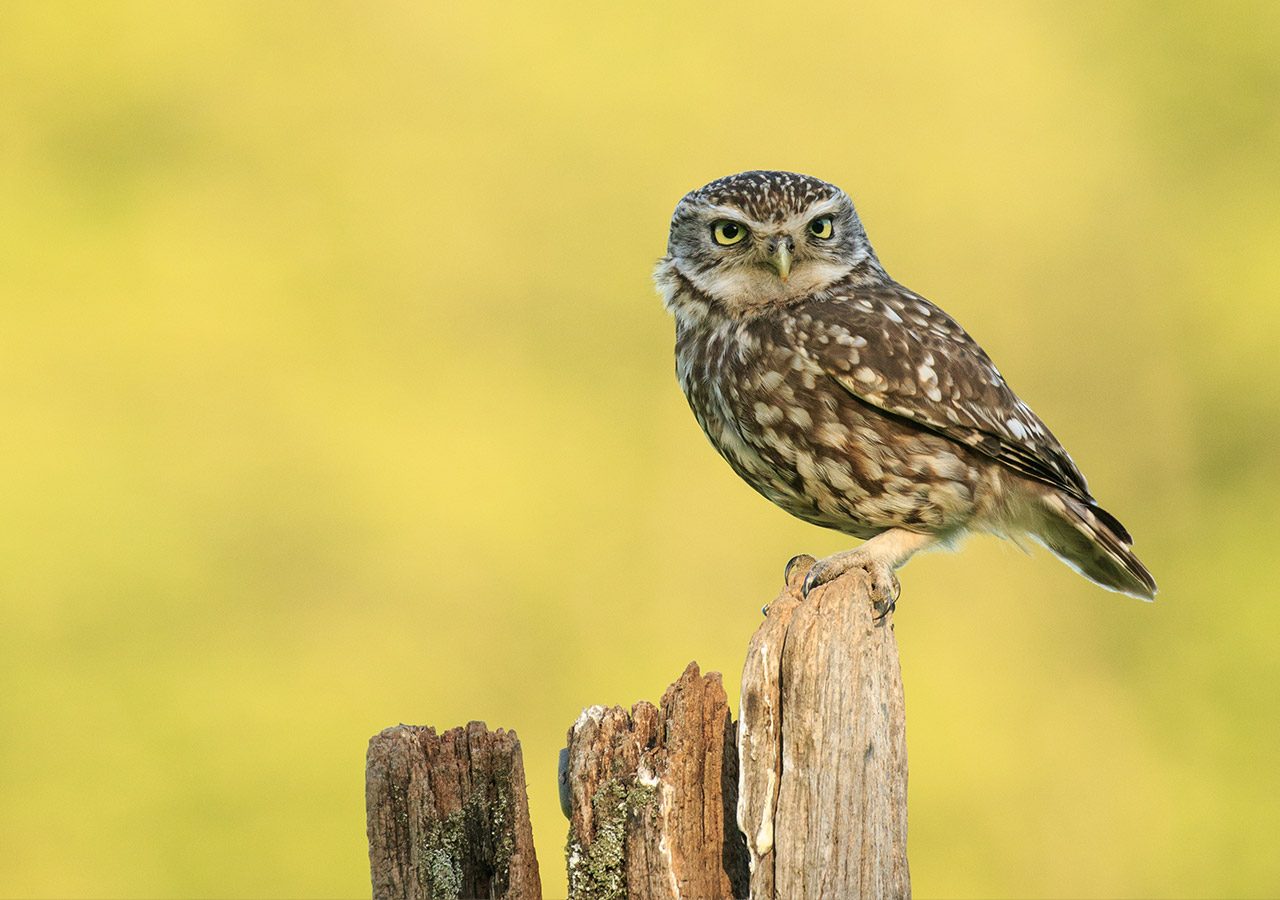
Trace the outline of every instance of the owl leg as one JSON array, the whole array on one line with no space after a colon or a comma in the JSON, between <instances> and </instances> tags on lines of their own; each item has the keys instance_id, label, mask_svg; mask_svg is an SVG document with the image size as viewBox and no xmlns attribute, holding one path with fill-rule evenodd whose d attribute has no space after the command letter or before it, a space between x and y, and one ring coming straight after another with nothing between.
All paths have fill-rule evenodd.
<instances>
[{"instance_id":1,"label":"owl leg","mask_svg":"<svg viewBox=\"0 0 1280 900\"><path fill-rule=\"evenodd\" d=\"M834 554L814 563L807 574L801 589L802 596L807 597L811 590L857 567L866 571L871 581L871 593L877 607L887 612L895 604L900 591L900 584L894 572L909 560L910 556L937 540L934 535L918 533L899 528L891 528L868 540L858 548Z\"/></svg>"}]
</instances>

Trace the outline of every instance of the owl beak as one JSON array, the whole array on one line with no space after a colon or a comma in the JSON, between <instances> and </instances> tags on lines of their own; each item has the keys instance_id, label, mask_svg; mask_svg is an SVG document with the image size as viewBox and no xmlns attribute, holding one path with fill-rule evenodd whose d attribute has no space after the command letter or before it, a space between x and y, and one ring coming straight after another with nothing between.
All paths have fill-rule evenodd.
<instances>
[{"instance_id":1,"label":"owl beak","mask_svg":"<svg viewBox=\"0 0 1280 900\"><path fill-rule=\"evenodd\" d=\"M788 279L792 263L792 252L790 240L779 240L774 248L770 261L777 271L780 277L784 282Z\"/></svg>"}]
</instances>

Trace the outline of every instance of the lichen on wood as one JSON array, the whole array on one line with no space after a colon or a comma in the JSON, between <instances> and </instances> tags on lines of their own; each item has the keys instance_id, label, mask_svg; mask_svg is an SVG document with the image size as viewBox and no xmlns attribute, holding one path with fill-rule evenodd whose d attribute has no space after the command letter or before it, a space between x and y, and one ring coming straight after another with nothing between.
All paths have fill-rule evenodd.
<instances>
[{"instance_id":1,"label":"lichen on wood","mask_svg":"<svg viewBox=\"0 0 1280 900\"><path fill-rule=\"evenodd\" d=\"M366 796L372 882L374 898L437 898L455 900L466 897L540 898L540 884L529 819L520 743L513 732L491 732L480 722L437 735L434 729L403 725L384 730L370 741L366 772Z\"/></svg>"},{"instance_id":2,"label":"lichen on wood","mask_svg":"<svg viewBox=\"0 0 1280 900\"><path fill-rule=\"evenodd\" d=\"M746 895L746 857L732 816L736 795L736 754L732 724L719 674L701 675L695 663L664 694L660 708L643 701L630 708L586 708L570 731L561 780L570 814L570 830L566 850L572 900L617 900L621 898L730 897Z\"/></svg>"},{"instance_id":3,"label":"lichen on wood","mask_svg":"<svg viewBox=\"0 0 1280 900\"><path fill-rule=\"evenodd\" d=\"M613 777L605 781L590 798L596 830L594 837L585 842L576 835L571 824L567 852L570 897L580 900L625 900L627 895L626 851L628 824L633 817L642 815L653 806L656 791L653 786L640 783L636 778Z\"/></svg>"}]
</instances>

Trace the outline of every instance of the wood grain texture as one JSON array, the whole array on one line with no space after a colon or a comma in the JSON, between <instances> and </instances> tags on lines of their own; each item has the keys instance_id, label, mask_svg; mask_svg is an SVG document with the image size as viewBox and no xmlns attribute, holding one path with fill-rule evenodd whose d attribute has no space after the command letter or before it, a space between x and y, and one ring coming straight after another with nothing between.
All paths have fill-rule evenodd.
<instances>
[{"instance_id":1,"label":"wood grain texture","mask_svg":"<svg viewBox=\"0 0 1280 900\"><path fill-rule=\"evenodd\" d=\"M489 731L483 723L475 722L437 735L433 728L401 725L384 730L369 741L366 769L367 826L373 897L452 900L475 897L535 900L541 897L539 872L532 840L521 748L515 731Z\"/></svg>"},{"instance_id":2,"label":"wood grain texture","mask_svg":"<svg viewBox=\"0 0 1280 900\"><path fill-rule=\"evenodd\" d=\"M737 817L751 856L751 897L756 898L910 898L906 842L907 764L903 688L891 616L876 622L865 574L855 570L799 599L799 587L813 559L802 556L789 570L789 581L751 641L743 675L740 738L742 776Z\"/></svg>"},{"instance_id":3,"label":"wood grain texture","mask_svg":"<svg viewBox=\"0 0 1280 900\"><path fill-rule=\"evenodd\" d=\"M641 701L630 709L597 706L586 709L569 732L563 779L570 819L570 835L567 849L570 896L573 900L742 897L748 892L745 848L733 821L737 783L737 757L729 708L719 673L702 674L693 662L663 696L660 707Z\"/></svg>"}]
</instances>

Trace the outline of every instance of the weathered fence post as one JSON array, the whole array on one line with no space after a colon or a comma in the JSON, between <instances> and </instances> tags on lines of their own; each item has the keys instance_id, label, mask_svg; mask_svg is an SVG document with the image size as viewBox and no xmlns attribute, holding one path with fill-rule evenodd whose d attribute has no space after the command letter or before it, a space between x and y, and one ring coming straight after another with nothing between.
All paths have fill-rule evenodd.
<instances>
[{"instance_id":1,"label":"weathered fence post","mask_svg":"<svg viewBox=\"0 0 1280 900\"><path fill-rule=\"evenodd\" d=\"M789 582L751 641L743 675L739 746L742 775L737 817L751 856L751 896L756 900L779 898L905 898L911 895L906 849L907 767L903 689L891 615L876 621L865 575L856 570L800 599L798 589L813 559L801 556L790 569Z\"/></svg>"},{"instance_id":2,"label":"weathered fence post","mask_svg":"<svg viewBox=\"0 0 1280 900\"><path fill-rule=\"evenodd\" d=\"M662 697L660 708L643 701L630 708L590 706L570 730L560 772L562 805L570 821L567 861L571 900L709 900L713 898L878 900L911 897L906 847L907 768L903 690L891 615L876 620L865 574L853 571L800 600L799 587L813 560L799 556L788 572L789 581L750 642L742 678L741 721L734 727L719 673L702 674L693 662ZM385 730L370 741L367 772L367 813L374 898L539 898L540 889L532 842L520 745L513 732L492 732L475 722L437 736L433 729L405 726Z\"/></svg>"},{"instance_id":3,"label":"weathered fence post","mask_svg":"<svg viewBox=\"0 0 1280 900\"><path fill-rule=\"evenodd\" d=\"M374 900L437 898L444 900L479 897L536 900L541 897L539 872L532 840L521 748L515 732L489 731L483 723L475 722L437 735L433 728L401 725L384 730L369 741L366 766L367 831Z\"/></svg>"},{"instance_id":4,"label":"weathered fence post","mask_svg":"<svg viewBox=\"0 0 1280 900\"><path fill-rule=\"evenodd\" d=\"M575 900L667 900L745 896L748 887L745 848L734 823L737 765L731 716L719 672L701 676L696 663L690 663L679 680L667 689L658 708L642 700L629 710L596 706L586 709L570 730L561 768L563 799L570 822L568 853L569 896Z\"/></svg>"}]
</instances>

